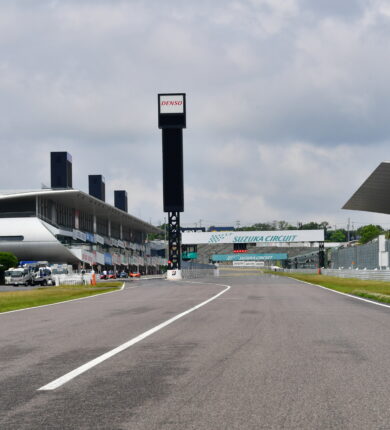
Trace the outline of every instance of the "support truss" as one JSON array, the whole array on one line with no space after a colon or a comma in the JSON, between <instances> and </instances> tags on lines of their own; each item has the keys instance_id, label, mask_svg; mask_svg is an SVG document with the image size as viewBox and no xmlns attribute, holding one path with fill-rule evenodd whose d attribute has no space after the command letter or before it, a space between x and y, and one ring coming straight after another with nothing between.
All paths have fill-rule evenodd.
<instances>
[{"instance_id":1,"label":"support truss","mask_svg":"<svg viewBox=\"0 0 390 430\"><path fill-rule=\"evenodd\" d=\"M180 212L168 212L168 253L169 257L168 270L181 270L181 243L180 220Z\"/></svg>"}]
</instances>

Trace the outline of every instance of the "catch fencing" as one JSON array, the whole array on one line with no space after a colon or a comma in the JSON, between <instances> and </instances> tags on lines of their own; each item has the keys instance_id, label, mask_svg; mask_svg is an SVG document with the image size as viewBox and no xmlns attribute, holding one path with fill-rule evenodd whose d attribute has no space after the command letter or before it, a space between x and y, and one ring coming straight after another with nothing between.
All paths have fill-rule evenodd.
<instances>
[{"instance_id":1,"label":"catch fencing","mask_svg":"<svg viewBox=\"0 0 390 430\"><path fill-rule=\"evenodd\" d=\"M376 240L364 245L359 245L332 249L330 255L330 260L331 268L338 269L338 268L349 269L364 269L371 270L380 268L379 259L379 241ZM389 241L385 240L385 250L389 251ZM386 265L385 266L390 265L388 260Z\"/></svg>"},{"instance_id":2,"label":"catch fencing","mask_svg":"<svg viewBox=\"0 0 390 430\"><path fill-rule=\"evenodd\" d=\"M190 262L182 262L182 268L181 266L182 274L182 279L188 279L208 277L219 276L219 270L214 265L198 263Z\"/></svg>"}]
</instances>

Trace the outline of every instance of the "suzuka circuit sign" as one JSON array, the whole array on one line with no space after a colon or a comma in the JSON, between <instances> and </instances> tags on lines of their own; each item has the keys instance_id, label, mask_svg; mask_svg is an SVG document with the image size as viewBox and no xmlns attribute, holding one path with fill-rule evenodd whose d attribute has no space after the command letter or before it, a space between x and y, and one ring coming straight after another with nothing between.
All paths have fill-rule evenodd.
<instances>
[{"instance_id":1,"label":"suzuka circuit sign","mask_svg":"<svg viewBox=\"0 0 390 430\"><path fill-rule=\"evenodd\" d=\"M281 243L304 242L324 242L324 230L288 230L286 231L240 231L219 233L209 232L182 232L182 245L197 244L213 244L246 243Z\"/></svg>"}]
</instances>

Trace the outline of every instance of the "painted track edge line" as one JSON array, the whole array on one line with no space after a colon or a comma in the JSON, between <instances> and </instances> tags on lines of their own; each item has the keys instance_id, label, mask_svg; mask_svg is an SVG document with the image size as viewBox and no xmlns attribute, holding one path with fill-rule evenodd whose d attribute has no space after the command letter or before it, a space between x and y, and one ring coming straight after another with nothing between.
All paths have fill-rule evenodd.
<instances>
[{"instance_id":1,"label":"painted track edge line","mask_svg":"<svg viewBox=\"0 0 390 430\"><path fill-rule=\"evenodd\" d=\"M49 383L37 389L37 391L49 391L54 390L65 384L71 380L99 364L125 350L171 324L177 320L204 306L217 298L229 290L232 287L228 285L224 285L226 288L217 294L195 306L146 331L113 349L103 354L71 371Z\"/></svg>"},{"instance_id":2,"label":"painted track edge line","mask_svg":"<svg viewBox=\"0 0 390 430\"><path fill-rule=\"evenodd\" d=\"M63 304L71 302L94 298L108 294L119 292L123 290L125 286L125 282L124 281L122 287L118 290L111 291L103 293L75 299L59 301L59 302L49 304L30 307L10 311L0 312L0 316L6 314L7 314L24 311L41 308L46 307Z\"/></svg>"},{"instance_id":3,"label":"painted track edge line","mask_svg":"<svg viewBox=\"0 0 390 430\"><path fill-rule=\"evenodd\" d=\"M372 304L383 307L390 308L390 305L389 305L371 300L367 299L357 296L335 290L316 284L290 277L286 277L289 279L292 279L301 283L302 283L317 287L325 290L345 296Z\"/></svg>"}]
</instances>

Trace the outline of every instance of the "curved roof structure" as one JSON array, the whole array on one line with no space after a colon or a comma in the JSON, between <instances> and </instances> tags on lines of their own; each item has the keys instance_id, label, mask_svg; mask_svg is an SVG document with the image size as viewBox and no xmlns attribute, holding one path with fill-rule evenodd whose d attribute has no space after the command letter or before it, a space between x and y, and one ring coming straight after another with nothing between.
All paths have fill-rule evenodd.
<instances>
[{"instance_id":1,"label":"curved roof structure","mask_svg":"<svg viewBox=\"0 0 390 430\"><path fill-rule=\"evenodd\" d=\"M39 190L20 190L0 191L0 200L40 196L49 197L55 200L57 199L65 204L72 205L78 209L90 212L97 216L109 216L112 221L125 224L140 231L147 233L161 233L160 229L113 206L77 189L43 189Z\"/></svg>"},{"instance_id":2,"label":"curved roof structure","mask_svg":"<svg viewBox=\"0 0 390 430\"><path fill-rule=\"evenodd\" d=\"M386 214L390 214L390 161L386 161L381 163L366 180L345 204L342 209L356 210L373 212Z\"/></svg>"}]
</instances>

